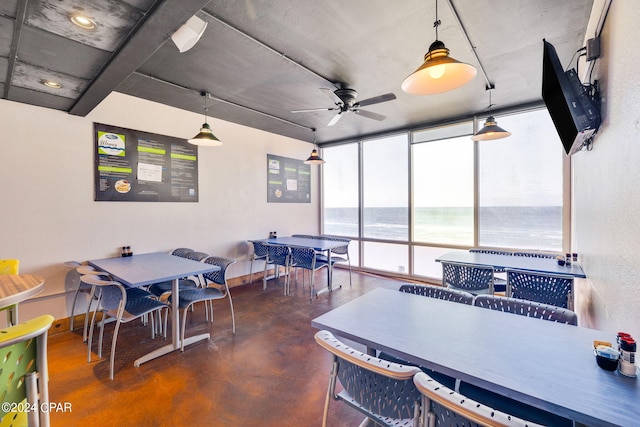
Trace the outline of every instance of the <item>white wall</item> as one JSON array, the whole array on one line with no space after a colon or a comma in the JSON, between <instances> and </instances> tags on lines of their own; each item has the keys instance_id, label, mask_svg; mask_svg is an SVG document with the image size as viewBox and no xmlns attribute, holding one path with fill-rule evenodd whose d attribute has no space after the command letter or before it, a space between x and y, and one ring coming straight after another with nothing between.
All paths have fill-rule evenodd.
<instances>
[{"instance_id":1,"label":"white wall","mask_svg":"<svg viewBox=\"0 0 640 427\"><path fill-rule=\"evenodd\" d=\"M96 122L182 138L192 137L202 124L203 116L114 92L86 117L79 117L53 110L0 100L0 178L2 185L0 216L0 258L19 258L21 273L38 275L45 278L45 290L35 299L20 305L20 319L26 319L46 312L60 318L69 316L72 283L67 283L65 261L94 259L119 255L119 246L130 245L135 253L168 251L176 247L188 247L215 255L228 256L240 260L229 272L231 278L249 273L248 261L249 249L246 239L268 237L269 231L277 230L280 235L295 233L317 233L319 229L318 166L312 166L312 203L276 204L266 202L266 153L301 159L307 158L313 146L308 143L214 119L208 120L216 135L225 144L221 147L199 147L199 203L94 202L94 152L93 123Z\"/></svg>"},{"instance_id":2,"label":"white wall","mask_svg":"<svg viewBox=\"0 0 640 427\"><path fill-rule=\"evenodd\" d=\"M601 47L602 57L595 63L594 76L602 87L603 101L603 124L595 139L592 152L580 152L573 156L574 248L581 256L581 263L588 277L592 301L591 307L592 327L616 332L625 330L640 340L640 221L640 105L640 58L637 41L640 36L640 2L628 1L613 1L602 34Z\"/></svg>"}]
</instances>

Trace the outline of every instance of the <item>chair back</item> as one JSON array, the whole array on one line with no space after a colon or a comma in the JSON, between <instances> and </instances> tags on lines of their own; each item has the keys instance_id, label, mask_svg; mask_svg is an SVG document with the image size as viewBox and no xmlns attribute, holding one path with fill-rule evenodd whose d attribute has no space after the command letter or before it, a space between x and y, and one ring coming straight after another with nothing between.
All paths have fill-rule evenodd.
<instances>
[{"instance_id":1,"label":"chair back","mask_svg":"<svg viewBox=\"0 0 640 427\"><path fill-rule=\"evenodd\" d=\"M268 245L263 242L257 241L253 241L254 255L254 259L265 258L267 255L267 246Z\"/></svg>"},{"instance_id":2,"label":"chair back","mask_svg":"<svg viewBox=\"0 0 640 427\"><path fill-rule=\"evenodd\" d=\"M287 246L279 245L265 244L267 251L267 255L266 260L267 264L274 264L282 266L288 266L290 254L290 248Z\"/></svg>"},{"instance_id":3,"label":"chair back","mask_svg":"<svg viewBox=\"0 0 640 427\"><path fill-rule=\"evenodd\" d=\"M445 426L460 426L473 427L482 426L505 427L541 427L541 425L533 423L484 405L454 391L436 381L424 372L419 372L413 378L414 384L422 395L421 415L422 419L421 425L430 427Z\"/></svg>"},{"instance_id":4,"label":"chair back","mask_svg":"<svg viewBox=\"0 0 640 427\"><path fill-rule=\"evenodd\" d=\"M418 295L461 303L469 305L472 305L474 300L474 295L465 291L449 288L445 288L441 286L422 285L412 284L403 284L399 289L400 292L410 293Z\"/></svg>"},{"instance_id":5,"label":"chair back","mask_svg":"<svg viewBox=\"0 0 640 427\"><path fill-rule=\"evenodd\" d=\"M494 294L494 268L487 266L442 261L443 277L443 286L466 291L474 294Z\"/></svg>"},{"instance_id":6,"label":"chair back","mask_svg":"<svg viewBox=\"0 0 640 427\"><path fill-rule=\"evenodd\" d=\"M344 242L345 244L344 246L340 246L335 248L331 250L331 252L340 255L348 255L348 251L350 242L351 241L350 239L334 237L322 236L323 239L331 241Z\"/></svg>"},{"instance_id":7,"label":"chair back","mask_svg":"<svg viewBox=\"0 0 640 427\"><path fill-rule=\"evenodd\" d=\"M574 280L573 276L538 273L527 271L507 269L507 296L509 297L539 302L573 310L573 286Z\"/></svg>"},{"instance_id":8,"label":"chair back","mask_svg":"<svg viewBox=\"0 0 640 427\"><path fill-rule=\"evenodd\" d=\"M80 277L82 282L96 287L96 296L98 294L99 304L102 309L108 311L118 310L123 310L126 305L127 299L126 291L123 285L116 281L109 280L105 280L99 276L94 274L86 274Z\"/></svg>"},{"instance_id":9,"label":"chair back","mask_svg":"<svg viewBox=\"0 0 640 427\"><path fill-rule=\"evenodd\" d=\"M476 306L525 316L538 318L551 321L573 325L577 325L578 319L576 313L570 310L556 306L531 301L492 295L479 295L475 297L473 304Z\"/></svg>"},{"instance_id":10,"label":"chair back","mask_svg":"<svg viewBox=\"0 0 640 427\"><path fill-rule=\"evenodd\" d=\"M43 315L23 323L0 330L0 382L3 386L2 401L5 403L22 405L34 409L28 411L6 412L4 403L0 411L0 426L19 425L39 426L49 426L49 411L39 409L47 407L49 402L48 383L47 351L47 339L48 331L54 320L53 316Z\"/></svg>"},{"instance_id":11,"label":"chair back","mask_svg":"<svg viewBox=\"0 0 640 427\"><path fill-rule=\"evenodd\" d=\"M513 255L513 252L511 251L496 249L475 248L471 248L468 252L477 253L481 253L499 255Z\"/></svg>"},{"instance_id":12,"label":"chair back","mask_svg":"<svg viewBox=\"0 0 640 427\"><path fill-rule=\"evenodd\" d=\"M314 249L310 248L291 247L291 264L292 266L311 270L315 270L316 266L316 253Z\"/></svg>"},{"instance_id":13,"label":"chair back","mask_svg":"<svg viewBox=\"0 0 640 427\"><path fill-rule=\"evenodd\" d=\"M562 255L560 254L549 253L539 252L526 252L522 251L520 252L514 252L513 255L515 256L519 256L537 258L555 259L558 255Z\"/></svg>"},{"instance_id":14,"label":"chair back","mask_svg":"<svg viewBox=\"0 0 640 427\"><path fill-rule=\"evenodd\" d=\"M202 252L197 251L194 251L184 254L184 258L196 261L201 261L210 256L209 254Z\"/></svg>"},{"instance_id":15,"label":"chair back","mask_svg":"<svg viewBox=\"0 0 640 427\"><path fill-rule=\"evenodd\" d=\"M202 261L208 264L219 266L221 269L218 271L205 273L204 278L214 283L221 285L226 285L226 272L228 267L236 262L236 259L224 258L226 257L209 256Z\"/></svg>"},{"instance_id":16,"label":"chair back","mask_svg":"<svg viewBox=\"0 0 640 427\"><path fill-rule=\"evenodd\" d=\"M402 365L365 354L349 347L337 339L330 332L322 330L315 334L315 340L322 347L334 355L334 361L329 391L331 394L337 377L343 387L344 391L337 396L345 402L356 407L376 422L383 425L404 425L393 420L410 420L415 418L416 402L420 399L420 394L413 382L413 376L421 371L418 367Z\"/></svg>"},{"instance_id":17,"label":"chair back","mask_svg":"<svg viewBox=\"0 0 640 427\"><path fill-rule=\"evenodd\" d=\"M194 249L186 248L175 248L171 253L172 255L180 257L186 257L187 254L194 251L192 250Z\"/></svg>"},{"instance_id":18,"label":"chair back","mask_svg":"<svg viewBox=\"0 0 640 427\"><path fill-rule=\"evenodd\" d=\"M17 259L0 259L0 274L11 274L16 275L14 274L19 274L19 260Z\"/></svg>"}]
</instances>

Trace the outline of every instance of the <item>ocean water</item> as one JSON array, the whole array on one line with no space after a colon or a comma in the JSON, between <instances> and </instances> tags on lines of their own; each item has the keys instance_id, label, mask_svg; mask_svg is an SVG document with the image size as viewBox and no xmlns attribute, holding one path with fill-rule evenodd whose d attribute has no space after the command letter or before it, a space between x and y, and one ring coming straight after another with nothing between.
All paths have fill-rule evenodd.
<instances>
[{"instance_id":1,"label":"ocean water","mask_svg":"<svg viewBox=\"0 0 640 427\"><path fill-rule=\"evenodd\" d=\"M531 206L529 207L481 207L479 213L479 242L481 246L562 251L562 206ZM473 208L456 208L415 208L413 213L414 219L414 235L412 241L417 242L451 245L473 246ZM408 208L396 207L365 208L363 214L364 220L363 237L403 241L409 241ZM324 233L333 235L358 236L358 208L324 208Z\"/></svg>"}]
</instances>

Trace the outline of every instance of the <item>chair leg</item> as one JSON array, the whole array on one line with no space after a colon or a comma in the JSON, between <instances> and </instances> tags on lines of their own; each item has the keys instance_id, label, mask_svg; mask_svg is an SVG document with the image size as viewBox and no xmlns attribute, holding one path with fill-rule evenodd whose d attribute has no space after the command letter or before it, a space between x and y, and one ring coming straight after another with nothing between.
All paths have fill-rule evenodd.
<instances>
[{"instance_id":1,"label":"chair leg","mask_svg":"<svg viewBox=\"0 0 640 427\"><path fill-rule=\"evenodd\" d=\"M228 285L227 288L227 295L229 299L231 316L232 320L232 331L234 335L235 333L235 318L233 304L231 296L229 292Z\"/></svg>"},{"instance_id":2,"label":"chair leg","mask_svg":"<svg viewBox=\"0 0 640 427\"><path fill-rule=\"evenodd\" d=\"M91 322L87 339L87 349L88 347L87 362L89 363L91 362L92 344L93 333L97 308L97 306L93 313Z\"/></svg>"},{"instance_id":3,"label":"chair leg","mask_svg":"<svg viewBox=\"0 0 640 427\"><path fill-rule=\"evenodd\" d=\"M69 331L73 331L74 327L74 321L75 307L78 295L80 291L81 284L79 284L77 289L76 290L73 301L72 305L70 321L70 327Z\"/></svg>"},{"instance_id":4,"label":"chair leg","mask_svg":"<svg viewBox=\"0 0 640 427\"><path fill-rule=\"evenodd\" d=\"M114 365L116 346L117 337L121 321L120 319L117 319L115 327L113 334L111 350L110 361L110 379L113 380L114 376Z\"/></svg>"},{"instance_id":5,"label":"chair leg","mask_svg":"<svg viewBox=\"0 0 640 427\"><path fill-rule=\"evenodd\" d=\"M334 362L332 366L332 370L330 376L324 408L323 416L322 427L326 427L329 407L330 401L332 399L334 392L337 374L338 363L334 355Z\"/></svg>"},{"instance_id":6,"label":"chair leg","mask_svg":"<svg viewBox=\"0 0 640 427\"><path fill-rule=\"evenodd\" d=\"M252 256L252 258L250 264L250 279L249 284L253 283L252 282L252 268L254 260Z\"/></svg>"},{"instance_id":7,"label":"chair leg","mask_svg":"<svg viewBox=\"0 0 640 427\"><path fill-rule=\"evenodd\" d=\"M89 299L87 309L85 313L85 318L83 332L83 342L87 342L87 335L88 323L89 315L91 311L91 306L94 300L95 294L95 288L93 285L89 294ZM97 310L97 305L96 308Z\"/></svg>"},{"instance_id":8,"label":"chair leg","mask_svg":"<svg viewBox=\"0 0 640 427\"><path fill-rule=\"evenodd\" d=\"M186 328L186 322L188 307L185 307L184 311L183 309L182 329L180 336L181 338L181 352L185 351L184 350L184 344Z\"/></svg>"}]
</instances>

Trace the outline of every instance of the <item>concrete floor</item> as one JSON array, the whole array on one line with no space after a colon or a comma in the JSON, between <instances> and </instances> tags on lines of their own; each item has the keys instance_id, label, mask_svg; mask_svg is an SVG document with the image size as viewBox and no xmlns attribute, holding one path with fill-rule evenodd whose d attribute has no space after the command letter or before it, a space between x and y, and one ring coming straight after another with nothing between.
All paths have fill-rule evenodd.
<instances>
[{"instance_id":1,"label":"concrete floor","mask_svg":"<svg viewBox=\"0 0 640 427\"><path fill-rule=\"evenodd\" d=\"M97 346L93 346L93 362L87 364L87 348L82 342L82 329L49 336L50 401L71 407L71 411L51 413L51 426L279 426L320 426L331 361L330 355L315 343L313 336L317 329L311 327L311 319L377 287L399 288L400 282L369 275L353 273L353 286L349 287L348 270L335 269L334 282L344 286L330 294L323 294L310 305L308 298L308 284L303 290L301 274L297 284L291 284L293 296L284 296L282 286L269 280L267 291L262 291L262 281L231 289L236 316L236 335L232 334L228 300L215 302L215 323L205 323L203 305L198 305L187 321L187 336L210 331L212 339L188 346L183 353L174 352L135 368L132 363L138 357L163 344L161 337L151 341L149 329L136 322L122 326L118 338L114 381L109 380L109 359L97 360ZM359 413L339 402L331 402L328 426L356 426L364 419ZM106 325L104 355L108 357L113 325ZM326 270L316 273L316 288L320 288L326 279Z\"/></svg>"}]
</instances>

